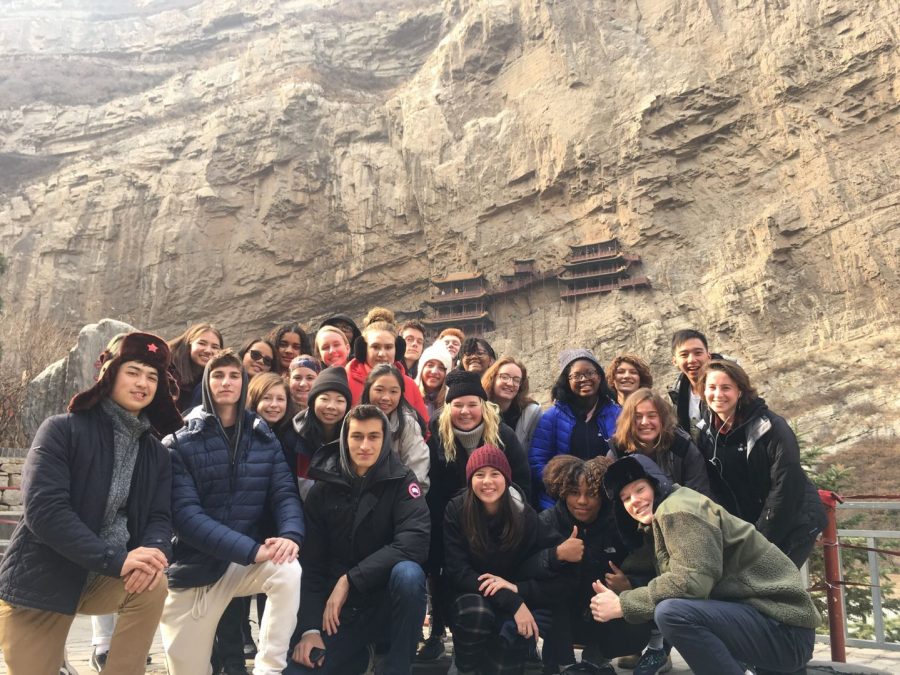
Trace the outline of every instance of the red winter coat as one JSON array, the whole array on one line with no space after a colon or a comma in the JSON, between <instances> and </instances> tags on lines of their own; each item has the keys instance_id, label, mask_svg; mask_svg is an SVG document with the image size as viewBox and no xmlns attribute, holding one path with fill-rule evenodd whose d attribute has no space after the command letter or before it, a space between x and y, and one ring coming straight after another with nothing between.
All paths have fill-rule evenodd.
<instances>
[{"instance_id":1,"label":"red winter coat","mask_svg":"<svg viewBox=\"0 0 900 675\"><path fill-rule=\"evenodd\" d=\"M352 396L351 406L355 406L360 403L366 379L371 371L371 366L354 358L345 367ZM393 364L403 375L404 381L404 398L423 419L427 428L429 417L425 403L417 385L406 373L405 367L398 361Z\"/></svg>"}]
</instances>

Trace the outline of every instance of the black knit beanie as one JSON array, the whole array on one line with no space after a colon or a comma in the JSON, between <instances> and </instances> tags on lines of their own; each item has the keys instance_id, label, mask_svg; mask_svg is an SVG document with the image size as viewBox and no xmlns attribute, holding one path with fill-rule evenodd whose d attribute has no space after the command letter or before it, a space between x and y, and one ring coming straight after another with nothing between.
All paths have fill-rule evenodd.
<instances>
[{"instance_id":1,"label":"black knit beanie","mask_svg":"<svg viewBox=\"0 0 900 675\"><path fill-rule=\"evenodd\" d=\"M323 370L316 378L311 387L308 397L308 404L311 409L314 403L315 398L327 391L335 391L342 395L346 400L349 409L352 397L345 368L340 366L333 366Z\"/></svg>"},{"instance_id":2,"label":"black knit beanie","mask_svg":"<svg viewBox=\"0 0 900 675\"><path fill-rule=\"evenodd\" d=\"M456 369L448 373L445 382L448 389L445 401L447 403L451 402L454 398L473 395L485 400L489 399L481 383L481 374Z\"/></svg>"}]
</instances>

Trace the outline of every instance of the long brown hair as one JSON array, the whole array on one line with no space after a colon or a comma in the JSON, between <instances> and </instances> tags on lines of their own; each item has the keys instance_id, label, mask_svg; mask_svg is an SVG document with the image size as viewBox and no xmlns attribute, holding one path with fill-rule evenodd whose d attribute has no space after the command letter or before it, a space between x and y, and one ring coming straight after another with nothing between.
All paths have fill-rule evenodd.
<instances>
[{"instance_id":1,"label":"long brown hair","mask_svg":"<svg viewBox=\"0 0 900 675\"><path fill-rule=\"evenodd\" d=\"M631 453L638 452L642 454L657 455L668 451L674 440L677 419L668 401L660 395L648 388L640 388L627 398L617 420L616 430L613 436L614 445L621 452ZM660 433L656 442L649 446L641 442L637 437L637 425L635 419L637 406L647 401L651 402L659 415L660 421Z\"/></svg>"},{"instance_id":2,"label":"long brown hair","mask_svg":"<svg viewBox=\"0 0 900 675\"><path fill-rule=\"evenodd\" d=\"M489 522L490 518L481 502L475 495L470 482L464 498L462 525L466 539L473 554L479 557L484 557L497 550L490 545L493 539L490 535ZM499 509L494 518L499 519L502 524L499 535L499 551L509 551L515 549L524 538L524 518L522 510L514 504L508 483L498 504Z\"/></svg>"},{"instance_id":3,"label":"long brown hair","mask_svg":"<svg viewBox=\"0 0 900 675\"><path fill-rule=\"evenodd\" d=\"M698 377L697 390L698 394L704 398L705 383L710 371L719 371L724 373L733 380L741 394L737 402L736 415L738 419L742 418L743 414L759 397L757 390L751 383L749 376L737 362L726 359L715 359L706 363L701 369Z\"/></svg>"},{"instance_id":4,"label":"long brown hair","mask_svg":"<svg viewBox=\"0 0 900 675\"><path fill-rule=\"evenodd\" d=\"M202 377L204 369L193 362L190 356L190 344L205 332L212 332L218 337L220 350L225 347L224 341L221 332L210 323L198 323L191 326L181 334L167 342L172 356L171 365L177 382L183 393L198 383Z\"/></svg>"},{"instance_id":5,"label":"long brown hair","mask_svg":"<svg viewBox=\"0 0 900 675\"><path fill-rule=\"evenodd\" d=\"M511 364L519 368L522 374L521 382L514 402L519 409L523 410L530 404L536 402L529 395L530 386L528 378L526 365L512 356L503 355L489 367L482 376L482 385L488 396L489 400L493 400L493 390L500 368L506 365Z\"/></svg>"}]
</instances>

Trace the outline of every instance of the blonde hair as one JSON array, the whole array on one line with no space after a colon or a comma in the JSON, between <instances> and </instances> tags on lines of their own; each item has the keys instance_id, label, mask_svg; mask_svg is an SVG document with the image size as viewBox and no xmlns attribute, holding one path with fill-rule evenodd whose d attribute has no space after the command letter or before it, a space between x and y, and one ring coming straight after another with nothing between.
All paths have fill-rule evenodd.
<instances>
[{"instance_id":1,"label":"blonde hair","mask_svg":"<svg viewBox=\"0 0 900 675\"><path fill-rule=\"evenodd\" d=\"M319 362L325 364L319 350L319 339L326 334L331 334L338 335L345 344L350 348L350 353L348 355L348 361L352 356L352 346L347 338L346 334L337 327L330 325L323 325L317 332L313 341L313 355Z\"/></svg>"},{"instance_id":2,"label":"blonde hair","mask_svg":"<svg viewBox=\"0 0 900 675\"><path fill-rule=\"evenodd\" d=\"M489 444L504 448L499 432L501 420L500 408L496 404L479 398L481 404L483 429L481 445ZM456 457L456 441L451 418L452 402L444 405L438 419L438 434L444 450L445 460L449 463L454 461Z\"/></svg>"}]
</instances>

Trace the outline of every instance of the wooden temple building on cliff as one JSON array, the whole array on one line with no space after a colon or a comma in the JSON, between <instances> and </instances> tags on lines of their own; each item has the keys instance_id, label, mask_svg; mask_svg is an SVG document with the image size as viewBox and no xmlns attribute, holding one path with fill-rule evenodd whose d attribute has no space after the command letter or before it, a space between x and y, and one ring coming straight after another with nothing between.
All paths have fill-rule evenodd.
<instances>
[{"instance_id":1,"label":"wooden temple building on cliff","mask_svg":"<svg viewBox=\"0 0 900 675\"><path fill-rule=\"evenodd\" d=\"M445 328L452 327L459 328L468 335L479 335L494 328L489 315L489 305L491 297L486 286L486 281L482 273L453 273L441 278L435 278L431 280L434 287L430 299L425 301L432 309L432 315L421 320L430 331L438 333Z\"/></svg>"},{"instance_id":2,"label":"wooden temple building on cliff","mask_svg":"<svg viewBox=\"0 0 900 675\"><path fill-rule=\"evenodd\" d=\"M639 255L621 252L617 238L607 240L570 246L571 251L563 264L563 271L556 276L561 283L560 297L565 300L571 300L583 296L604 293L619 289L631 289L650 286L649 279L645 276L630 277L630 269L642 261Z\"/></svg>"},{"instance_id":3,"label":"wooden temple building on cliff","mask_svg":"<svg viewBox=\"0 0 900 675\"><path fill-rule=\"evenodd\" d=\"M570 246L570 250L561 267L547 271L538 270L534 258L513 259L513 272L501 274L498 285L489 288L483 274L479 272L458 272L430 280L433 286L430 298L424 303L431 308L430 315L421 320L427 329L436 336L443 328L458 327L468 335L478 336L495 328L490 313L493 299L525 291L538 284L555 279L559 285L560 298L567 301L620 289L650 288L650 280L645 276L631 276L632 269L641 264L640 255L623 252L617 238L605 240Z\"/></svg>"}]
</instances>

